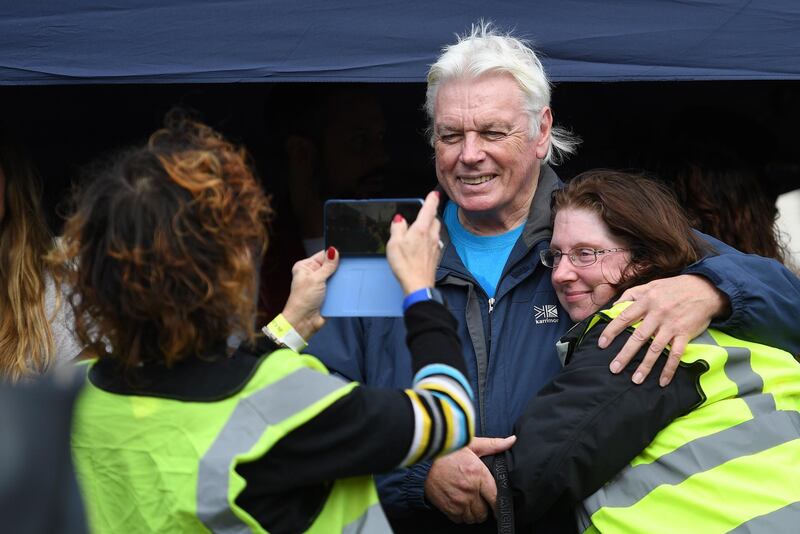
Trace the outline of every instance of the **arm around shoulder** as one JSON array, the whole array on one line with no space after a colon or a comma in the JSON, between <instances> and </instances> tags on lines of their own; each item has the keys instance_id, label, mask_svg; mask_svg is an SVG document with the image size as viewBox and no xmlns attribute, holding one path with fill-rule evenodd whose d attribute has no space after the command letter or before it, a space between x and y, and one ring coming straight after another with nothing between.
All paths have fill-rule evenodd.
<instances>
[{"instance_id":1,"label":"arm around shoulder","mask_svg":"<svg viewBox=\"0 0 800 534\"><path fill-rule=\"evenodd\" d=\"M728 317L717 319L711 325L733 336L780 348L795 354L800 354L800 330L796 325L795 314L800 308L800 279L777 260L750 254L744 254L705 234L699 234L719 253L707 257L688 268L684 273L702 275L729 299L731 312Z\"/></svg>"}]
</instances>

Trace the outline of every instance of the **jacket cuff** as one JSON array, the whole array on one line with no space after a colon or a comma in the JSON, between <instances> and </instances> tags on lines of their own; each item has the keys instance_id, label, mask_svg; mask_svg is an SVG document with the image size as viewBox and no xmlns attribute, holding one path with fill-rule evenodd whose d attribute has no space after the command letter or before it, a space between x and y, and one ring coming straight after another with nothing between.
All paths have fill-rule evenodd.
<instances>
[{"instance_id":1,"label":"jacket cuff","mask_svg":"<svg viewBox=\"0 0 800 534\"><path fill-rule=\"evenodd\" d=\"M411 509L431 509L430 505L425 498L424 489L424 484L429 472L431 466L431 462L423 462L414 465L407 469L403 478L402 484L400 489L405 501Z\"/></svg>"},{"instance_id":2,"label":"jacket cuff","mask_svg":"<svg viewBox=\"0 0 800 534\"><path fill-rule=\"evenodd\" d=\"M682 274L689 274L701 276L705 278L728 298L731 312L729 316L712 320L710 327L721 329L728 331L735 331L742 326L742 321L744 306L742 292L734 282L730 280L723 279L713 270L704 265L704 262L698 262L688 267Z\"/></svg>"}]
</instances>

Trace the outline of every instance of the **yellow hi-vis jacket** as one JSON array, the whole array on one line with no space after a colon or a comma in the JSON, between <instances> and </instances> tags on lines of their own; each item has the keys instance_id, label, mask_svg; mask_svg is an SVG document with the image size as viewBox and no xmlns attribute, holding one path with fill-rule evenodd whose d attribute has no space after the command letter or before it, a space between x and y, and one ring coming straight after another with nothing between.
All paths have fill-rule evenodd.
<instances>
[{"instance_id":1,"label":"yellow hi-vis jacket","mask_svg":"<svg viewBox=\"0 0 800 534\"><path fill-rule=\"evenodd\" d=\"M800 532L800 370L800 366L788 352L736 339L711 328L690 342L681 360L682 364L700 363L708 368L698 379L702 401L694 410L672 422L624 469L580 506L577 514L582 532L643 533L781 533ZM615 318L629 302L600 313ZM596 318L587 326L587 331L600 321Z\"/></svg>"},{"instance_id":2,"label":"yellow hi-vis jacket","mask_svg":"<svg viewBox=\"0 0 800 534\"><path fill-rule=\"evenodd\" d=\"M78 401L73 428L73 454L92 532L108 533L167 532L267 532L258 522L234 502L247 483L235 470L237 465L262 457L284 436L307 422L352 390L355 385L329 375L324 366L315 358L281 349L264 358L242 390L229 397L209 402L192 402L156 397L113 394L87 383ZM379 503L372 477L364 476L336 481L322 509L307 531L311 533L358 532L391 532Z\"/></svg>"}]
</instances>

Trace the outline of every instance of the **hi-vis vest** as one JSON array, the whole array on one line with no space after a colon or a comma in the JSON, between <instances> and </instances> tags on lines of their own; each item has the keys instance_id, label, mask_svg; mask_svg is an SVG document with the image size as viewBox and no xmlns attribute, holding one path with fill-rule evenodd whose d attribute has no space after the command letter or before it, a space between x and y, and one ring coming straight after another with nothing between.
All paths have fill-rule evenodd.
<instances>
[{"instance_id":1,"label":"hi-vis vest","mask_svg":"<svg viewBox=\"0 0 800 534\"><path fill-rule=\"evenodd\" d=\"M230 397L211 402L191 402L153 397L120 395L100 390L88 381L78 400L73 427L73 456L92 531L114 533L155 532L266 532L262 526L234 501L247 484L234 468L239 464L261 457L289 432L305 423L352 390L356 385L331 376L317 359L281 349L264 359L242 390ZM356 477L336 481L323 508L307 532L313 533L354 532L391 532L379 503L372 477Z\"/></svg>"},{"instance_id":2,"label":"hi-vis vest","mask_svg":"<svg viewBox=\"0 0 800 534\"><path fill-rule=\"evenodd\" d=\"M800 533L800 366L789 353L773 348L736 339L711 328L690 342L681 363L703 362L708 370L699 377L701 404L660 431L655 438L625 469L579 506L577 513L579 526L583 532L643 533ZM608 318L615 318L629 303L599 313ZM604 319L595 315L586 331Z\"/></svg>"}]
</instances>

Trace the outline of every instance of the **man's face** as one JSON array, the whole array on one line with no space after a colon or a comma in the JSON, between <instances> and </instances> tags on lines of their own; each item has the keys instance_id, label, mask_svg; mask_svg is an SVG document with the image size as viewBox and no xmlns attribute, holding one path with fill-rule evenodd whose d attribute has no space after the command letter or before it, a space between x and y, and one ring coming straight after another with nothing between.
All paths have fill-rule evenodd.
<instances>
[{"instance_id":1,"label":"man's face","mask_svg":"<svg viewBox=\"0 0 800 534\"><path fill-rule=\"evenodd\" d=\"M524 111L522 93L516 81L508 74L496 73L470 79L459 79L448 81L441 86L436 97L434 124L436 167L439 182L447 193L467 214L478 212L479 217L487 216L497 222L508 222L525 216L538 180L540 161L546 154L549 145L550 113L548 108L543 109L542 128L531 137L529 130L529 115Z\"/></svg>"}]
</instances>

